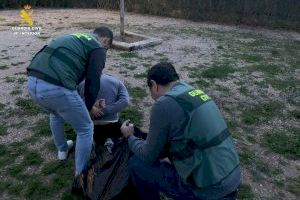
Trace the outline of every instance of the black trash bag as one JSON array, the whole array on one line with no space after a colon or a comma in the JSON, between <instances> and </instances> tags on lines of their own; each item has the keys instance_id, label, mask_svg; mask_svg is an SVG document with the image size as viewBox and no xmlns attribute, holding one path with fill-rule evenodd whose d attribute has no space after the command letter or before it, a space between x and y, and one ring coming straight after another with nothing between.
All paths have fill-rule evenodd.
<instances>
[{"instance_id":1,"label":"black trash bag","mask_svg":"<svg viewBox=\"0 0 300 200\"><path fill-rule=\"evenodd\" d=\"M111 153L103 146L99 144L99 141L95 141L97 145L95 145L88 167L86 175L83 181L84 188L85 194L84 193L85 199L98 200L107 200L114 199L112 200L123 199L139 199L135 191L132 183L131 183L129 171L127 163L132 154L128 146L126 139L122 137L118 138L112 138L114 142L114 146ZM135 127L135 131L134 135L141 138L145 139L147 135ZM97 134L97 129L100 129L95 127L95 134ZM116 126L122 126L119 122ZM115 131L121 129L110 129ZM116 132L115 135L119 135Z\"/></svg>"}]
</instances>

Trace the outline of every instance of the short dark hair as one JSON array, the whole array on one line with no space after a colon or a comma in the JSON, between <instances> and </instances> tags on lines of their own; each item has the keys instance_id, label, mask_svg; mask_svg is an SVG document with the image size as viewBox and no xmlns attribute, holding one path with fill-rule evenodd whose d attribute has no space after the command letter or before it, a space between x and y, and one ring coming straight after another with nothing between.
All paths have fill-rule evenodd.
<instances>
[{"instance_id":1,"label":"short dark hair","mask_svg":"<svg viewBox=\"0 0 300 200\"><path fill-rule=\"evenodd\" d=\"M110 45L112 45L113 37L113 32L108 28L104 26L100 27L97 27L94 31L93 33L98 35L100 37L105 37L110 38Z\"/></svg>"},{"instance_id":2,"label":"short dark hair","mask_svg":"<svg viewBox=\"0 0 300 200\"><path fill-rule=\"evenodd\" d=\"M166 85L170 83L171 82L179 80L179 77L174 67L171 63L166 62L162 62L155 65L148 71L147 78L147 83L150 88L152 85L150 81L153 80L158 84L161 85Z\"/></svg>"}]
</instances>

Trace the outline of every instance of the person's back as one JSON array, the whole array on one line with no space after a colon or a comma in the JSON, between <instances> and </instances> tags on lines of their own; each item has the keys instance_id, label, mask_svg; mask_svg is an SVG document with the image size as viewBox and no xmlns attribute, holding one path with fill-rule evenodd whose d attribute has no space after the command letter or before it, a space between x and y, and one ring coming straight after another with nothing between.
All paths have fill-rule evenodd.
<instances>
[{"instance_id":1,"label":"person's back","mask_svg":"<svg viewBox=\"0 0 300 200\"><path fill-rule=\"evenodd\" d=\"M112 76L107 74L102 74L99 81L100 81L101 87L96 99L99 101L103 101L104 99L105 104L104 108L101 108L102 114L100 117L93 118L94 128L94 142L98 145L102 145L107 138L111 138L115 139L121 137L120 128L121 124L119 122L119 118L118 113L122 111L126 107L128 106L129 102L129 97L128 92L123 82ZM77 88L82 98L84 99L85 81L83 81Z\"/></svg>"},{"instance_id":2,"label":"person's back","mask_svg":"<svg viewBox=\"0 0 300 200\"><path fill-rule=\"evenodd\" d=\"M74 90L77 84L84 78L85 74L85 69L88 63L89 54L94 50L101 48L102 45L98 42L94 35L90 33L75 33L73 34L66 35L53 39L48 45L44 47L42 51L35 56L28 68L29 74L40 76L44 75L43 76L45 80L57 85L62 86L71 90Z\"/></svg>"},{"instance_id":3,"label":"person's back","mask_svg":"<svg viewBox=\"0 0 300 200\"><path fill-rule=\"evenodd\" d=\"M126 107L129 103L129 97L128 92L123 82L116 78L108 74L102 74L100 78L100 83L101 87L98 94L96 99L99 100L105 100L105 107L102 111L103 115L95 119L93 119L94 121L111 122L116 122L119 120L118 113ZM79 93L84 100L84 87L85 81L84 81L79 84L78 89Z\"/></svg>"}]
</instances>

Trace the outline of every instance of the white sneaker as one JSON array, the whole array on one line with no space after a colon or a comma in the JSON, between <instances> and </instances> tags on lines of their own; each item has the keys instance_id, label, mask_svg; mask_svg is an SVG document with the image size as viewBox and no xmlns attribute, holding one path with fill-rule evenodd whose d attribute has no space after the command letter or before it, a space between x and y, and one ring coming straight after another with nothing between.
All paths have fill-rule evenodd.
<instances>
[{"instance_id":1,"label":"white sneaker","mask_svg":"<svg viewBox=\"0 0 300 200\"><path fill-rule=\"evenodd\" d=\"M68 149L67 151L58 151L58 159L62 161L67 159L68 154L69 150L73 147L73 141L71 140L69 140L67 141Z\"/></svg>"}]
</instances>

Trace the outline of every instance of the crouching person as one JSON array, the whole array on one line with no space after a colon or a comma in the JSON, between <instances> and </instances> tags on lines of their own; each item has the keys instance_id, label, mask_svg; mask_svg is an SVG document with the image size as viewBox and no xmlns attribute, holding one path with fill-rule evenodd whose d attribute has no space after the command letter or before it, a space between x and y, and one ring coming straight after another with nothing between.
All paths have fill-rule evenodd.
<instances>
[{"instance_id":1,"label":"crouching person","mask_svg":"<svg viewBox=\"0 0 300 200\"><path fill-rule=\"evenodd\" d=\"M226 124L218 108L211 98L201 90L196 89L180 80L173 66L169 63L159 63L151 68L148 73L147 80L150 92L152 97L155 101L151 111L149 132L146 140L136 138L133 134L133 125L125 122L121 128L124 137L128 138L128 144L134 155L129 162L129 166L134 184L143 199L156 200L160 200L159 191L174 199L236 199L237 191L239 187L241 176L240 172L239 159ZM160 160L165 157L169 159Z\"/></svg>"},{"instance_id":2,"label":"crouching person","mask_svg":"<svg viewBox=\"0 0 300 200\"><path fill-rule=\"evenodd\" d=\"M129 97L128 92L123 82L112 76L107 74L102 74L99 80L101 87L98 94L96 99L99 103L94 105L94 110L100 109L101 111L99 114L95 111L96 115L92 116L92 119L94 123L94 140L97 145L102 145L107 138L117 138L122 136L120 129L121 125L119 121L119 117L118 113L128 106L129 102ZM79 84L78 89L80 94L84 99L84 91L85 81Z\"/></svg>"}]
</instances>

